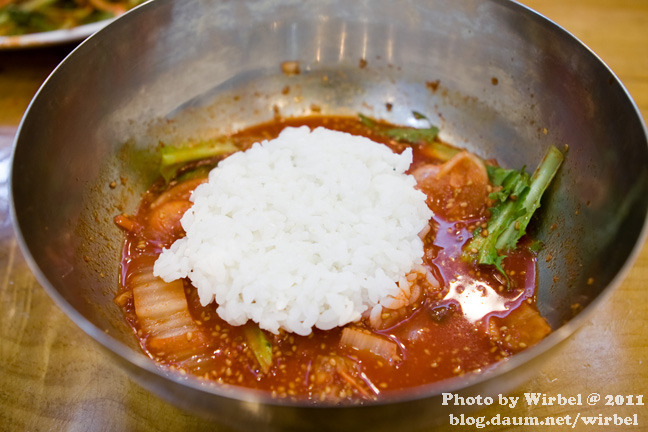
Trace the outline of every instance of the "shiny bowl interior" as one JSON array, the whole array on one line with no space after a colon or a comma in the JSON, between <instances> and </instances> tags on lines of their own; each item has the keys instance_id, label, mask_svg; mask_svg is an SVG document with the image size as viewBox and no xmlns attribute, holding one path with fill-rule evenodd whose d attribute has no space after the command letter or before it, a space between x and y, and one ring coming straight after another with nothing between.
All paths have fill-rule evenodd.
<instances>
[{"instance_id":1,"label":"shiny bowl interior","mask_svg":"<svg viewBox=\"0 0 648 432\"><path fill-rule=\"evenodd\" d=\"M323 428L338 427L388 430L405 421L412 427L426 427L448 411L438 398L446 390L467 395L508 392L533 374L539 363L576 329L622 278L644 239L648 199L648 150L646 129L637 108L617 78L591 51L558 26L519 4L504 0L307 1L293 0L254 1L226 0L220 2L155 0L128 13L85 41L60 64L34 98L21 124L16 140L11 179L14 219L23 252L40 283L63 310L146 388L191 411L240 428ZM352 114L359 112L401 124L416 124L411 110L422 112L441 128L441 138L512 167L535 166L551 143L567 150L566 161L545 198L533 231L545 246L540 253L538 307L556 331L539 344L486 371L396 394L375 405L336 407L318 407L272 400L266 395L242 389L209 386L159 369L141 352L114 299L123 236L113 222L115 214L134 211L139 196L156 177L155 148L159 141L172 142L227 133L274 117L315 113ZM299 75L281 72L283 61L299 62Z\"/></svg>"}]
</instances>

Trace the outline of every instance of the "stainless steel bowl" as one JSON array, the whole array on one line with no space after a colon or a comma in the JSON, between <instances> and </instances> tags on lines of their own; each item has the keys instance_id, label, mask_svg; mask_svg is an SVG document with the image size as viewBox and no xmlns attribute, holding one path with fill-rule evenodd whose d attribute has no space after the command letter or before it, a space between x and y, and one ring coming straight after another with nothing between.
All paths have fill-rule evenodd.
<instances>
[{"instance_id":1,"label":"stainless steel bowl","mask_svg":"<svg viewBox=\"0 0 648 432\"><path fill-rule=\"evenodd\" d=\"M21 124L16 142L11 179L13 215L22 249L40 283L64 311L143 386L185 408L239 428L352 429L392 430L404 423L415 429L447 418L448 407L440 405L440 392L450 391L465 395L501 393L511 390L535 371L539 363L576 329L620 281L644 240L648 198L648 150L646 129L635 105L614 74L588 49L563 30L520 4L504 0L242 1L155 0L132 11L86 40L53 72L33 100ZM111 220L115 214L134 211L139 195L155 177L154 150L158 142L224 133L272 118L277 111L285 116L322 113L365 113L397 123L413 124L412 110L423 112L439 125L444 139L510 166L535 165L548 145L568 146L567 159L543 204L535 231L553 260L539 259L539 308L557 331L539 344L484 372L420 387L367 406L324 407L278 401L252 391L211 386L159 369L141 352L114 301L122 236ZM283 61L298 61L301 74L282 73ZM574 318L572 304L584 306Z\"/></svg>"}]
</instances>

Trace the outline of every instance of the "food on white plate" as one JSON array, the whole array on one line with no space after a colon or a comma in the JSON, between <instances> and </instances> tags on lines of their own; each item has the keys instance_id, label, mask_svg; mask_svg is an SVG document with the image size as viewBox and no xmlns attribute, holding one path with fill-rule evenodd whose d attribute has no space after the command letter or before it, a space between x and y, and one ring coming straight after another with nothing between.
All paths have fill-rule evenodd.
<instances>
[{"instance_id":1,"label":"food on white plate","mask_svg":"<svg viewBox=\"0 0 648 432\"><path fill-rule=\"evenodd\" d=\"M86 24L114 18L145 1L143 0L0 0L0 36L11 36L45 32L72 28Z\"/></svg>"}]
</instances>

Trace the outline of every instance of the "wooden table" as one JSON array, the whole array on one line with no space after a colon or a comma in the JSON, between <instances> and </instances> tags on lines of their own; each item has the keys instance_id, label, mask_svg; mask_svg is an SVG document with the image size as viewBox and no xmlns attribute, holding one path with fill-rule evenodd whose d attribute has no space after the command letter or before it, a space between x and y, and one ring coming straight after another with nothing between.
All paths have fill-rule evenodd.
<instances>
[{"instance_id":1,"label":"wooden table","mask_svg":"<svg viewBox=\"0 0 648 432\"><path fill-rule=\"evenodd\" d=\"M109 363L95 343L70 321L53 303L36 282L18 249L9 218L7 196L8 161L13 134L30 99L48 74L73 46L0 53L0 430L107 430L124 431L221 430L162 401L132 382L123 371ZM648 296L645 289L648 282L648 247L645 246L624 283L557 355L540 369L536 377L513 395L521 397L525 392L538 392L550 396L598 393L616 395L644 395L644 403L648 404ZM558 23L580 39L602 58L621 79L640 108L644 119L648 119L648 0L527 0L523 2ZM477 414L487 416L555 416L574 415L605 416L638 414L639 426L612 426L595 430L648 430L648 407L572 406L554 406L531 408L520 402L515 409L491 406ZM481 430L565 430L550 427L518 428L499 426ZM473 427L448 427L444 430L473 430ZM577 430L590 430L581 425Z\"/></svg>"}]
</instances>

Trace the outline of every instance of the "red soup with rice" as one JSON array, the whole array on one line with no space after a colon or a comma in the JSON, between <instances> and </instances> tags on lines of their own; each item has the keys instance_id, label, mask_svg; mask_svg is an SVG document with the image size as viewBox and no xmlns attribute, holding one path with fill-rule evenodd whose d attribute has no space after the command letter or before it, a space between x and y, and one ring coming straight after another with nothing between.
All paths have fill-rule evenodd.
<instances>
[{"instance_id":1,"label":"red soup with rice","mask_svg":"<svg viewBox=\"0 0 648 432\"><path fill-rule=\"evenodd\" d=\"M332 402L377 400L386 393L483 370L540 341L552 330L537 310L535 299L537 281L534 242L526 235L489 264L478 264L473 238L486 238L498 192L508 186L492 179L491 172L496 163L442 143L433 128L421 130L397 127L365 118L321 116L278 120L246 129L227 138L224 154L191 161L154 184L144 195L134 215L119 215L114 220L125 232L120 285L116 298L145 352L160 365L208 381L263 390L279 398ZM369 305L358 320L327 330L316 328L304 336L280 328L275 332L264 330L252 319L242 325L231 325L219 316L216 301L202 306L197 290L187 277L166 282L153 274L154 263L163 250L186 235L179 220L192 205L191 194L196 187L206 182L208 171L235 150L245 151L255 142L276 137L287 126L304 126L330 129L366 137L399 153L410 147L414 158L406 173L414 177L417 189L425 194L425 203L434 212L427 228L420 233L424 252L419 263L397 281L399 292L379 304Z\"/></svg>"}]
</instances>

